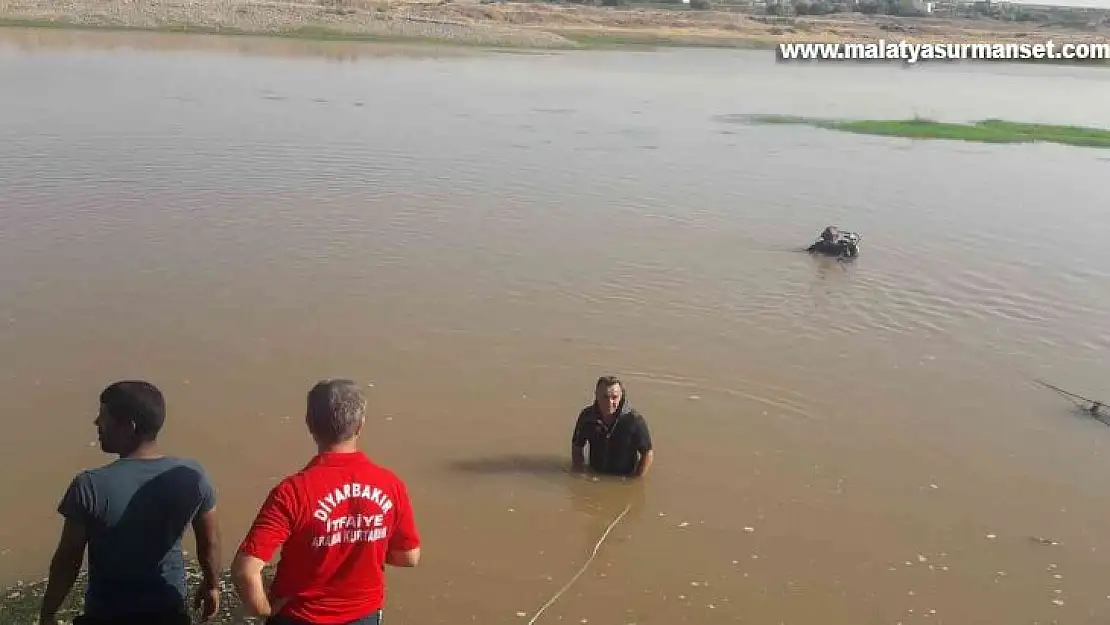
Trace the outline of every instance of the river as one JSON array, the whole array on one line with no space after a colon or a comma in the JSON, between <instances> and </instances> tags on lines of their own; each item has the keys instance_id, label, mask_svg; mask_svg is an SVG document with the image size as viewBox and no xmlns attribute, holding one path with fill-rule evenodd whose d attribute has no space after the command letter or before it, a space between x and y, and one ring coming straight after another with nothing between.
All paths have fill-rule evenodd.
<instances>
[{"instance_id":1,"label":"river","mask_svg":"<svg viewBox=\"0 0 1110 625\"><path fill-rule=\"evenodd\" d=\"M162 446L204 462L216 482L229 555L274 481L304 464L314 450L303 426L304 394L317 379L344 375L366 384L371 412L364 449L408 481L426 547L420 569L390 571L389 620L401 623L524 622L578 570L610 521L632 503L583 576L536 622L934 624L1094 623L1110 618L1110 594L1103 579L1110 550L1110 429L1031 380L1038 377L1083 395L1110 399L1110 255L1105 152L1054 145L985 145L858 136L795 126L755 126L727 121L745 113L967 120L989 118L1110 126L1110 72L1093 68L1002 65L781 64L768 52L693 50L512 54L259 39L0 29L0 425L0 582L43 577L61 524L54 507L74 472L109 461L92 443L98 392L112 380L141 376L161 386L170 405ZM564 473L573 421L601 374L625 379L629 399L648 419L658 452L653 473L639 485L580 480ZM861 257L847 266L795 253L830 223L864 234Z\"/></svg>"}]
</instances>

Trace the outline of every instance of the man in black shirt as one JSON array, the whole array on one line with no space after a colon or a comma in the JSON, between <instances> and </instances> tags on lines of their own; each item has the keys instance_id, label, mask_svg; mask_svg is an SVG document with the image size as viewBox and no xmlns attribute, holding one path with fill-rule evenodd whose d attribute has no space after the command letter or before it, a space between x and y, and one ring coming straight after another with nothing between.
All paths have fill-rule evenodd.
<instances>
[{"instance_id":1,"label":"man in black shirt","mask_svg":"<svg viewBox=\"0 0 1110 625\"><path fill-rule=\"evenodd\" d=\"M572 463L574 471L581 471L585 465L584 448L589 445L589 468L598 473L631 477L640 477L646 474L653 461L653 448L649 428L643 416L629 405L622 382L617 378L612 376L604 376L598 379L595 389L595 402L583 409L577 419L572 438Z\"/></svg>"}]
</instances>

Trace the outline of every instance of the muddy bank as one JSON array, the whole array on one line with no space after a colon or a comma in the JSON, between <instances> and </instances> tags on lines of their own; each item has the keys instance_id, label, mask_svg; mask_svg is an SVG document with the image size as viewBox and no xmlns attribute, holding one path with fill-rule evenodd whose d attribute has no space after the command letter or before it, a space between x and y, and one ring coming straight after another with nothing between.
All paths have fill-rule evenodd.
<instances>
[{"instance_id":1,"label":"muddy bank","mask_svg":"<svg viewBox=\"0 0 1110 625\"><path fill-rule=\"evenodd\" d=\"M250 34L301 37L313 39L398 40L432 40L475 45L538 48L570 48L576 45L567 38L540 30L517 29L469 20L452 19L448 16L425 15L399 7L366 3L360 6L232 0L228 2L141 0L137 2L82 0L51 1L27 0L0 0L0 25L107 28L229 34Z\"/></svg>"},{"instance_id":2,"label":"muddy bank","mask_svg":"<svg viewBox=\"0 0 1110 625\"><path fill-rule=\"evenodd\" d=\"M4 590L0 602L0 625L38 625L38 617L43 595L46 589L46 580L32 583L19 583ZM252 625L263 623L262 619L244 616L241 604L234 592L228 573L225 569L221 577L221 603L218 615L208 622L214 625ZM70 625L75 617L80 614L83 595L87 581L87 570L83 569L77 581L57 615L58 622L63 625ZM194 562L187 565L187 576L190 594L194 592L199 583L200 573ZM268 580L272 570L268 568L266 576Z\"/></svg>"},{"instance_id":3,"label":"muddy bank","mask_svg":"<svg viewBox=\"0 0 1110 625\"><path fill-rule=\"evenodd\" d=\"M765 17L725 11L658 8L637 6L618 8L527 3L478 4L471 2L392 2L388 0L322 0L318 2L294 2L251 0L0 0L0 25L107 28L268 35L320 39L381 40L427 40L480 46L554 49L636 44L741 47L769 47L782 42L899 39L922 42L977 42L1106 41L1106 32L1068 30L987 20L869 16L857 13L785 18Z\"/></svg>"}]
</instances>

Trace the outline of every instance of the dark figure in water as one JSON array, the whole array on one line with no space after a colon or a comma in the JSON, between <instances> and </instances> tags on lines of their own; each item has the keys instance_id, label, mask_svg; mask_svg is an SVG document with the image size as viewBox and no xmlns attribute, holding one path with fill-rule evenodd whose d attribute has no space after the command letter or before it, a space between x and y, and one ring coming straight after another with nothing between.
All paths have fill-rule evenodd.
<instances>
[{"instance_id":1,"label":"dark figure in water","mask_svg":"<svg viewBox=\"0 0 1110 625\"><path fill-rule=\"evenodd\" d=\"M821 234L819 239L805 250L810 253L840 258L853 258L858 256L859 235L855 233L843 232L833 226L828 226Z\"/></svg>"}]
</instances>

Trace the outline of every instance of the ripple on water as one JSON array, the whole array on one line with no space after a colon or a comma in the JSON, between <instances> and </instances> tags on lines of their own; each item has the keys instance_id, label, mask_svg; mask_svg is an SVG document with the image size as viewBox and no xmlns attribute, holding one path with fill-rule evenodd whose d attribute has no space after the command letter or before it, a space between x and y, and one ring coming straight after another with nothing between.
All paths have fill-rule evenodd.
<instances>
[{"instance_id":1,"label":"ripple on water","mask_svg":"<svg viewBox=\"0 0 1110 625\"><path fill-rule=\"evenodd\" d=\"M709 394L718 394L745 399L773 409L780 413L786 413L798 418L811 419L817 418L817 412L812 404L806 400L805 395L795 390L775 386L762 379L758 380L750 380L731 378L735 386L721 386L706 380L663 372L631 370L621 375L631 379L638 379L649 384L676 387L692 392L696 391L698 399Z\"/></svg>"}]
</instances>

